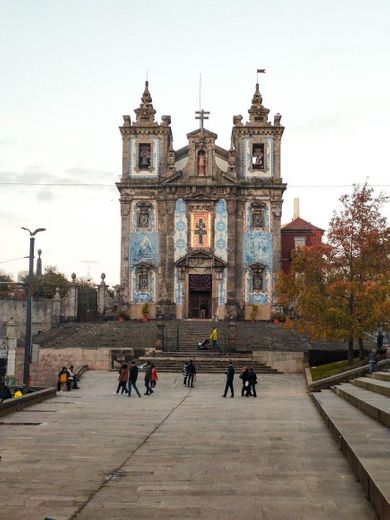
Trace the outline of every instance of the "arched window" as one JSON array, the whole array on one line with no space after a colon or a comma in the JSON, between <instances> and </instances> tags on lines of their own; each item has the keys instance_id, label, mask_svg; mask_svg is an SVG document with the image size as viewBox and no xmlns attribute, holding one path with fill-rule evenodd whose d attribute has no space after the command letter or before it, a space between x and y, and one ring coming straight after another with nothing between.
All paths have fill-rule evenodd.
<instances>
[{"instance_id":1,"label":"arched window","mask_svg":"<svg viewBox=\"0 0 390 520\"><path fill-rule=\"evenodd\" d=\"M265 267L260 264L255 264L251 266L250 265L251 285L252 292L263 292L264 290L264 283Z\"/></svg>"}]
</instances>

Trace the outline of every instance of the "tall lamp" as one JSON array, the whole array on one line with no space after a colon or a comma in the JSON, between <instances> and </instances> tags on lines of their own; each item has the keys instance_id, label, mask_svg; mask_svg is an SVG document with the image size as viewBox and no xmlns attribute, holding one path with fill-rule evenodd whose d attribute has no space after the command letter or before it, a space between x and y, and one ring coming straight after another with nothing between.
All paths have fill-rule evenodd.
<instances>
[{"instance_id":1,"label":"tall lamp","mask_svg":"<svg viewBox=\"0 0 390 520\"><path fill-rule=\"evenodd\" d=\"M27 284L27 298L26 302L27 306L26 323L25 351L24 362L23 382L26 388L29 386L29 368L32 350L32 296L33 294L32 287L34 260L34 248L35 236L38 232L45 231L47 228L36 228L33 232L23 226L22 229L28 231L30 236L29 266L29 270Z\"/></svg>"}]
</instances>

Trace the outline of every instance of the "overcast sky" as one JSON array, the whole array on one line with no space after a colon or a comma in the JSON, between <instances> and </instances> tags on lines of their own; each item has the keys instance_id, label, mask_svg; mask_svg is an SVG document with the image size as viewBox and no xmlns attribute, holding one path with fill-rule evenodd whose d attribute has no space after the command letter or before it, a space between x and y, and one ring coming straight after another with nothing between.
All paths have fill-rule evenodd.
<instances>
[{"instance_id":1,"label":"overcast sky","mask_svg":"<svg viewBox=\"0 0 390 520\"><path fill-rule=\"evenodd\" d=\"M292 220L293 199L299 197L302 218L326 229L341 194L352 192L352 184L367 182L388 194L390 182L388 154L390 103L390 2L386 0L239 0L0 0L0 270L13 274L28 268L28 234L19 227L48 229L37 235L36 249L42 248L44 265L55 265L67 275L90 276L98 282L103 271L110 286L119 283L120 245L120 210L115 182L121 173L121 137L118 129L124 113L132 116L139 105L147 69L156 116L171 114L175 149L186 145L186 134L198 127L193 114L198 108L198 74L202 73L202 106L211 112L206 127L218 134L217 144L229 149L233 115L242 114L246 120L255 86L257 67L268 71L259 80L264 105L271 110L270 117L280 111L285 131L282 143L282 178L289 185L284 198L282 223ZM389 217L389 207L383 211Z\"/></svg>"}]
</instances>

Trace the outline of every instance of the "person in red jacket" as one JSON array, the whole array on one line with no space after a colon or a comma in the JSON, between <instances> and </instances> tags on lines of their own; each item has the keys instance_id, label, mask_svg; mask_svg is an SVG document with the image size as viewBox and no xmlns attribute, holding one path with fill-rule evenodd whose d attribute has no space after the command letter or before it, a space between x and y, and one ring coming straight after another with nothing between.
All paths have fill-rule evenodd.
<instances>
[{"instance_id":1,"label":"person in red jacket","mask_svg":"<svg viewBox=\"0 0 390 520\"><path fill-rule=\"evenodd\" d=\"M150 365L152 366L151 381L151 385L150 383L151 388L155 388L156 385L158 380L158 375L154 364Z\"/></svg>"},{"instance_id":2,"label":"person in red jacket","mask_svg":"<svg viewBox=\"0 0 390 520\"><path fill-rule=\"evenodd\" d=\"M129 375L128 366L125 362L119 370L118 382L118 386L116 392L118 395L120 388L121 390L121 394L119 395L127 394L127 383Z\"/></svg>"}]
</instances>

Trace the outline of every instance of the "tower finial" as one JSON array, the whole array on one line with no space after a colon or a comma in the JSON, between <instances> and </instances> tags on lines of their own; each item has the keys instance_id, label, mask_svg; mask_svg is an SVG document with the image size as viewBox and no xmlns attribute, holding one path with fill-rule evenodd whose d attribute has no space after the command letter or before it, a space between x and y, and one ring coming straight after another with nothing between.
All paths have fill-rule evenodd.
<instances>
[{"instance_id":1,"label":"tower finial","mask_svg":"<svg viewBox=\"0 0 390 520\"><path fill-rule=\"evenodd\" d=\"M265 69L257 69L257 80L255 88L255 93L253 94L251 107L248 111L250 115L250 124L255 125L259 125L259 126L268 124L268 119L269 109L265 108L262 103L263 101L260 91L259 87L258 76L259 73L265 73Z\"/></svg>"},{"instance_id":2,"label":"tower finial","mask_svg":"<svg viewBox=\"0 0 390 520\"><path fill-rule=\"evenodd\" d=\"M155 124L155 118L156 110L154 110L152 103L152 98L149 89L149 83L147 79L145 82L145 88L141 98L141 103L139 108L135 110L136 116L136 120L137 124Z\"/></svg>"}]
</instances>

